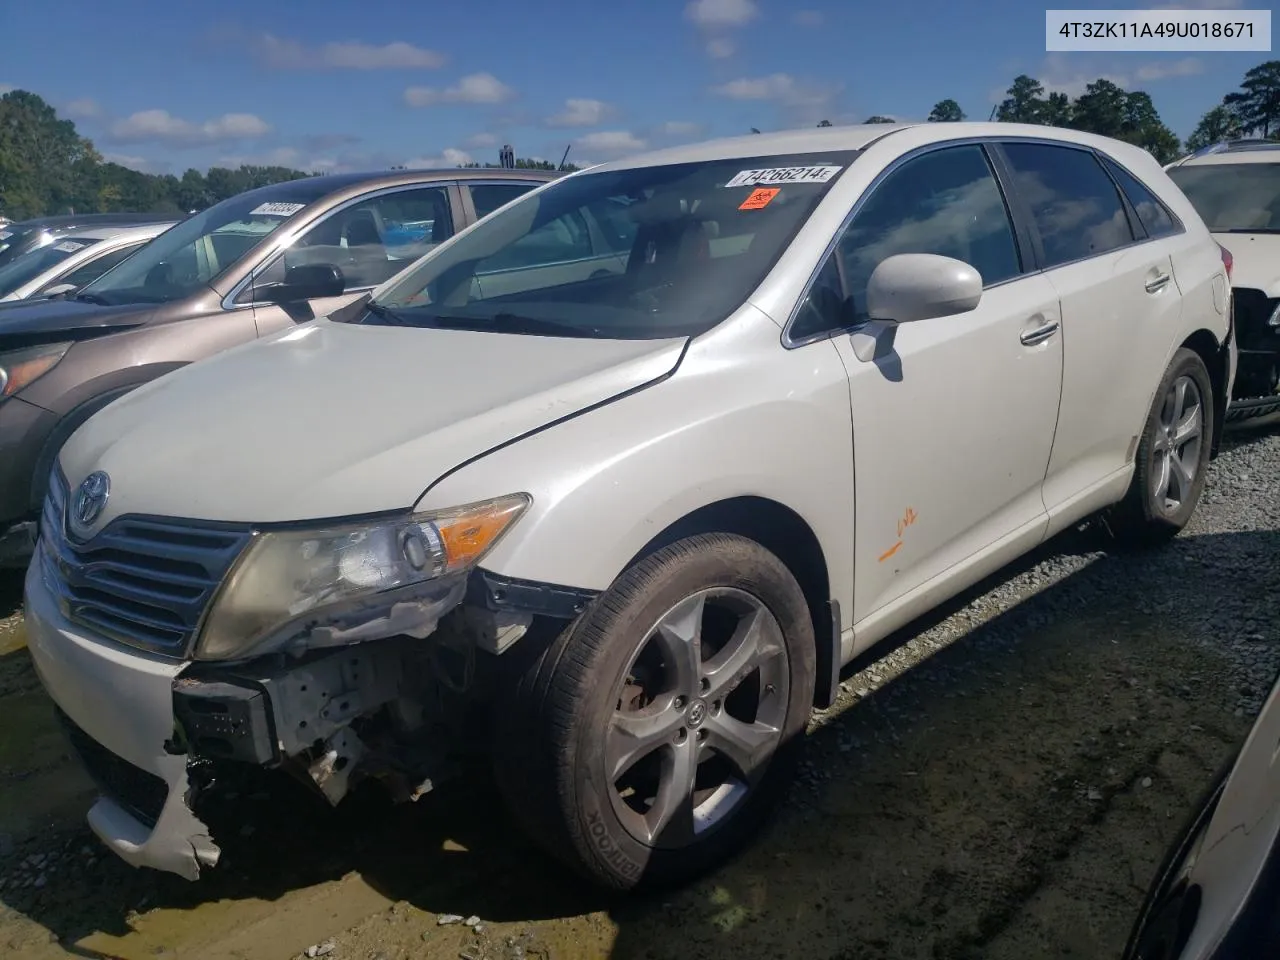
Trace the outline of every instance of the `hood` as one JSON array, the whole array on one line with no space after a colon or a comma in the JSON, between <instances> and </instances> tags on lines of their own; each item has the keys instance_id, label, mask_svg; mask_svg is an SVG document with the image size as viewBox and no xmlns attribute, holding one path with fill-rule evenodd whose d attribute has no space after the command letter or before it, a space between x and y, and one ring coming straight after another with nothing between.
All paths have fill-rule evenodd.
<instances>
[{"instance_id":1,"label":"hood","mask_svg":"<svg viewBox=\"0 0 1280 960\"><path fill-rule=\"evenodd\" d=\"M76 340L87 339L118 330L141 325L147 321L156 308L154 304L134 304L115 306L106 306L72 300L48 300L33 302L17 301L0 305L0 350L12 341L25 345L62 340Z\"/></svg>"},{"instance_id":2,"label":"hood","mask_svg":"<svg viewBox=\"0 0 1280 960\"><path fill-rule=\"evenodd\" d=\"M1213 238L1231 253L1233 259L1232 286L1263 290L1268 298L1280 297L1280 234L1214 233Z\"/></svg>"},{"instance_id":3,"label":"hood","mask_svg":"<svg viewBox=\"0 0 1280 960\"><path fill-rule=\"evenodd\" d=\"M318 320L182 368L130 393L91 418L65 445L59 459L73 490L94 469L108 472L111 496L97 526L124 512L198 519L266 523L329 518L410 508L428 486L451 468L506 441L669 374L679 362L686 340L634 341L575 339L349 324ZM511 477L511 490L492 491L493 496L520 490L520 477Z\"/></svg>"}]
</instances>

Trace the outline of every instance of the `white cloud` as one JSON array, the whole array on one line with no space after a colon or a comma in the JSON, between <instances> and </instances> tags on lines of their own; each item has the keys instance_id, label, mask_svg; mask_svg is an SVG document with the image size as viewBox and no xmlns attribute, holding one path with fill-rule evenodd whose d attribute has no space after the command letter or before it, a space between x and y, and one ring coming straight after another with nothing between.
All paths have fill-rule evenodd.
<instances>
[{"instance_id":1,"label":"white cloud","mask_svg":"<svg viewBox=\"0 0 1280 960\"><path fill-rule=\"evenodd\" d=\"M659 129L659 133L663 136L673 137L688 136L696 136L703 132L703 125L689 121L666 121Z\"/></svg>"},{"instance_id":2,"label":"white cloud","mask_svg":"<svg viewBox=\"0 0 1280 960\"><path fill-rule=\"evenodd\" d=\"M311 163L301 164L301 152L294 147L283 146L258 154L225 156L219 158L216 165L225 167L234 168L244 165L263 166L280 166L308 170L312 168Z\"/></svg>"},{"instance_id":3,"label":"white cloud","mask_svg":"<svg viewBox=\"0 0 1280 960\"><path fill-rule=\"evenodd\" d=\"M822 119L832 119L831 114L838 106L835 101L842 88L837 85L826 85L801 81L787 73L776 73L767 76L751 78L739 78L711 88L712 94L732 100L774 103L780 108L784 126L804 127L815 123Z\"/></svg>"},{"instance_id":4,"label":"white cloud","mask_svg":"<svg viewBox=\"0 0 1280 960\"><path fill-rule=\"evenodd\" d=\"M264 34L253 40L253 49L259 59L269 66L281 69L344 69L367 70L390 69L435 69L444 65L447 59L440 53L401 41L378 45L357 41L330 42L316 47L310 47L299 41Z\"/></svg>"},{"instance_id":5,"label":"white cloud","mask_svg":"<svg viewBox=\"0 0 1280 960\"><path fill-rule=\"evenodd\" d=\"M798 10L793 15L793 22L800 26L811 27L820 26L824 21L824 16L820 11L810 10Z\"/></svg>"},{"instance_id":6,"label":"white cloud","mask_svg":"<svg viewBox=\"0 0 1280 960\"><path fill-rule=\"evenodd\" d=\"M80 98L69 102L64 106L62 112L68 117L74 120L83 120L100 118L104 112L100 104L91 98Z\"/></svg>"},{"instance_id":7,"label":"white cloud","mask_svg":"<svg viewBox=\"0 0 1280 960\"><path fill-rule=\"evenodd\" d=\"M454 148L445 148L439 156L417 157L404 162L404 166L410 169L426 169L446 167L450 168L473 162L473 157L465 151Z\"/></svg>"},{"instance_id":8,"label":"white cloud","mask_svg":"<svg viewBox=\"0 0 1280 960\"><path fill-rule=\"evenodd\" d=\"M546 125L552 127L583 127L596 126L613 115L615 111L612 105L596 99L572 98L565 101L564 110L546 120Z\"/></svg>"},{"instance_id":9,"label":"white cloud","mask_svg":"<svg viewBox=\"0 0 1280 960\"><path fill-rule=\"evenodd\" d=\"M403 98L405 103L412 107L422 107L444 103L492 104L507 102L515 96L515 91L488 73L478 73L463 77L453 86L441 89L431 87L411 86L404 91Z\"/></svg>"},{"instance_id":10,"label":"white cloud","mask_svg":"<svg viewBox=\"0 0 1280 960\"><path fill-rule=\"evenodd\" d=\"M758 8L754 0L694 0L686 6L686 17L699 25L716 27L731 26L741 26L749 22L758 15Z\"/></svg>"},{"instance_id":11,"label":"white cloud","mask_svg":"<svg viewBox=\"0 0 1280 960\"><path fill-rule=\"evenodd\" d=\"M1080 96L1090 83L1102 79L1107 80L1126 90L1137 90L1145 85L1173 78L1195 76L1204 72L1205 64L1195 56L1173 60L1155 60L1136 65L1119 60L1091 61L1089 65L1082 65L1078 59L1071 59L1061 54L1053 54L1046 58L1038 72L1029 74L1041 82L1046 95L1050 93L1061 93L1073 98ZM997 104L1008 98L1007 88L990 90L990 103Z\"/></svg>"},{"instance_id":12,"label":"white cloud","mask_svg":"<svg viewBox=\"0 0 1280 960\"><path fill-rule=\"evenodd\" d=\"M576 146L587 151L604 154L618 154L634 152L645 149L647 142L643 139L637 137L629 131L618 130L614 131L602 131L586 134L576 142Z\"/></svg>"},{"instance_id":13,"label":"white cloud","mask_svg":"<svg viewBox=\"0 0 1280 960\"><path fill-rule=\"evenodd\" d=\"M791 76L784 73L776 73L765 77L755 78L740 78L712 88L713 93L730 99L741 100L782 100L794 93L797 88L797 81Z\"/></svg>"},{"instance_id":14,"label":"white cloud","mask_svg":"<svg viewBox=\"0 0 1280 960\"><path fill-rule=\"evenodd\" d=\"M495 134L483 132L469 136L464 142L464 146L477 149L490 148L498 145L499 139Z\"/></svg>"},{"instance_id":15,"label":"white cloud","mask_svg":"<svg viewBox=\"0 0 1280 960\"><path fill-rule=\"evenodd\" d=\"M176 146L192 146L258 138L270 132L271 126L255 115L243 113L229 113L202 123L195 123L176 117L161 108L137 112L124 119L113 122L108 129L109 139L118 143L160 142Z\"/></svg>"},{"instance_id":16,"label":"white cloud","mask_svg":"<svg viewBox=\"0 0 1280 960\"><path fill-rule=\"evenodd\" d=\"M714 59L724 59L732 56L736 50L736 46L734 41L726 37L716 37L708 40L706 44L706 51L708 55Z\"/></svg>"}]
</instances>

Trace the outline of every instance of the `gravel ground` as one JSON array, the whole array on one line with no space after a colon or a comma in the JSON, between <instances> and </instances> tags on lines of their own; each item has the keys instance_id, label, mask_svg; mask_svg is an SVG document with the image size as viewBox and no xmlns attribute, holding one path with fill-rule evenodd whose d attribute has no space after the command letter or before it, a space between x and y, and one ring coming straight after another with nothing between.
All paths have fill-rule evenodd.
<instances>
[{"instance_id":1,"label":"gravel ground","mask_svg":"<svg viewBox=\"0 0 1280 960\"><path fill-rule=\"evenodd\" d=\"M1191 528L1168 548L1121 556L1091 527L1068 533L854 665L836 707L815 718L804 771L779 817L752 848L712 877L665 898L613 901L584 890L535 853L508 823L483 778L428 797L414 807L387 809L369 795L331 813L270 779L233 812L240 818L223 829L224 863L199 884L130 869L105 854L80 823L91 792L60 744L24 651L0 655L0 693L7 719L0 733L0 953L8 957L355 958L667 958L699 953L763 960L779 957L994 958L1117 957L1156 863L1212 774L1238 744L1280 668L1280 434L1273 429L1237 434L1211 469L1210 485ZM21 645L15 588L0 583L0 651Z\"/></svg>"}]
</instances>

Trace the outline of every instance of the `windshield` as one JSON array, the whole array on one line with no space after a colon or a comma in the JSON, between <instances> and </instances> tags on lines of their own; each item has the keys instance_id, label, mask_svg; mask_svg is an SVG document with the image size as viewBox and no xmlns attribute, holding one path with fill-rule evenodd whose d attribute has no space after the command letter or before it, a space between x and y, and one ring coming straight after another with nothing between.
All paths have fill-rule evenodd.
<instances>
[{"instance_id":1,"label":"windshield","mask_svg":"<svg viewBox=\"0 0 1280 960\"><path fill-rule=\"evenodd\" d=\"M0 297L7 296L73 254L100 241L92 239L65 239L20 255L0 267Z\"/></svg>"},{"instance_id":2,"label":"windshield","mask_svg":"<svg viewBox=\"0 0 1280 960\"><path fill-rule=\"evenodd\" d=\"M52 234L46 234L44 226L32 226L24 227L15 224L0 228L0 266L10 263L28 251L32 249L32 241L45 244L51 242ZM42 238L37 235L44 234Z\"/></svg>"},{"instance_id":3,"label":"windshield","mask_svg":"<svg viewBox=\"0 0 1280 960\"><path fill-rule=\"evenodd\" d=\"M1223 163L1177 167L1169 171L1169 175L1184 193L1212 232L1280 233L1280 163Z\"/></svg>"},{"instance_id":4,"label":"windshield","mask_svg":"<svg viewBox=\"0 0 1280 960\"><path fill-rule=\"evenodd\" d=\"M109 304L165 302L180 299L209 286L215 279L306 206L330 191L315 180L303 179L254 190L227 199L175 225L138 250L136 254L83 289L76 298Z\"/></svg>"},{"instance_id":5,"label":"windshield","mask_svg":"<svg viewBox=\"0 0 1280 960\"><path fill-rule=\"evenodd\" d=\"M460 328L495 332L624 339L654 339L695 335L717 324L738 308L758 285L857 151L844 151L664 165L573 175L515 202L409 269L350 322Z\"/></svg>"}]
</instances>

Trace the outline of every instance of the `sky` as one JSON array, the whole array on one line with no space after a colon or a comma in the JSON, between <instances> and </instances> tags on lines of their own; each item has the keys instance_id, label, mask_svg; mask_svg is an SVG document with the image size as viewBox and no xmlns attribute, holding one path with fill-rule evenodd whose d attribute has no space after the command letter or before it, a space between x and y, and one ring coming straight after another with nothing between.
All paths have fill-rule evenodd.
<instances>
[{"instance_id":1,"label":"sky","mask_svg":"<svg viewBox=\"0 0 1280 960\"><path fill-rule=\"evenodd\" d=\"M501 144L510 143L518 156L559 160L568 146L570 161L582 165L652 148L714 137L805 126L861 122L875 114L922 121L936 101L953 97L971 119L986 119L1015 75L1027 73L1072 96L1098 76L1150 93L1163 119L1182 137L1254 66L1276 53L1045 53L1045 6L1024 1L862 3L854 0L653 0L609 4L579 0L483 0L479 4L330 0L279 2L226 0L204 5L117 0L108 3L4 3L0 13L0 90L19 87L42 95L109 159L146 172L174 172L214 165L278 164L315 172L497 161ZM1215 8L1268 6L1239 0L1169 0L1137 6ZM1134 6L1115 0L1104 8Z\"/></svg>"}]
</instances>

